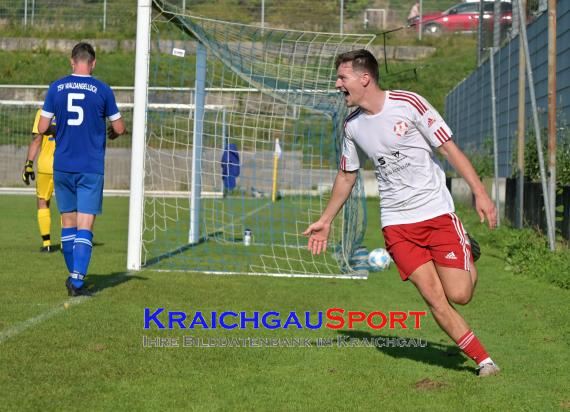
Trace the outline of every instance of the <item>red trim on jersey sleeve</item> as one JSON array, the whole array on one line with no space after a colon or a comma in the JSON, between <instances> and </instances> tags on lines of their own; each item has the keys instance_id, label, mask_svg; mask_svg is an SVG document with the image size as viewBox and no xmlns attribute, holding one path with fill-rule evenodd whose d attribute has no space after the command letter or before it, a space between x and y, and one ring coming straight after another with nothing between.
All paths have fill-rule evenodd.
<instances>
[{"instance_id":1,"label":"red trim on jersey sleeve","mask_svg":"<svg viewBox=\"0 0 570 412\"><path fill-rule=\"evenodd\" d=\"M426 113L428 109L419 98L415 95L411 93L398 91L389 91L389 99L393 100L404 101L412 105L422 116Z\"/></svg>"},{"instance_id":2,"label":"red trim on jersey sleeve","mask_svg":"<svg viewBox=\"0 0 570 412\"><path fill-rule=\"evenodd\" d=\"M344 129L345 135L344 139L346 139L347 129L348 123L355 118L361 113L361 109L359 106L357 109L352 112L345 118L344 125ZM342 156L341 154L340 166L340 170L347 172L347 157L343 154Z\"/></svg>"},{"instance_id":3,"label":"red trim on jersey sleeve","mask_svg":"<svg viewBox=\"0 0 570 412\"><path fill-rule=\"evenodd\" d=\"M443 127L439 127L434 134L441 144L443 144L451 139L449 135Z\"/></svg>"},{"instance_id":4,"label":"red trim on jersey sleeve","mask_svg":"<svg viewBox=\"0 0 570 412\"><path fill-rule=\"evenodd\" d=\"M344 127L346 130L346 127L349 121L356 117L360 112L361 110L362 109L358 108L357 109L348 115L345 119L344 123Z\"/></svg>"}]
</instances>

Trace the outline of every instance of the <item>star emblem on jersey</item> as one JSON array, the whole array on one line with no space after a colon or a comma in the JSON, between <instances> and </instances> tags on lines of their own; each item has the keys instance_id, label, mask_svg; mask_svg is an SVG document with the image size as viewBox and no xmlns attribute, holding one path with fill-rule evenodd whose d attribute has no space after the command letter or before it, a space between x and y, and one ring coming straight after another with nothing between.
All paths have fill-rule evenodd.
<instances>
[{"instance_id":1,"label":"star emblem on jersey","mask_svg":"<svg viewBox=\"0 0 570 412\"><path fill-rule=\"evenodd\" d=\"M445 257L446 259L453 260L457 260L457 258L453 251L449 252Z\"/></svg>"},{"instance_id":2,"label":"star emblem on jersey","mask_svg":"<svg viewBox=\"0 0 570 412\"><path fill-rule=\"evenodd\" d=\"M408 131L409 127L405 121L399 121L401 122L397 122L394 127L394 131L398 137L402 137Z\"/></svg>"},{"instance_id":3,"label":"star emblem on jersey","mask_svg":"<svg viewBox=\"0 0 570 412\"><path fill-rule=\"evenodd\" d=\"M435 119L434 118L428 117L427 121L428 127L428 128L432 128L430 127L435 123Z\"/></svg>"}]
</instances>

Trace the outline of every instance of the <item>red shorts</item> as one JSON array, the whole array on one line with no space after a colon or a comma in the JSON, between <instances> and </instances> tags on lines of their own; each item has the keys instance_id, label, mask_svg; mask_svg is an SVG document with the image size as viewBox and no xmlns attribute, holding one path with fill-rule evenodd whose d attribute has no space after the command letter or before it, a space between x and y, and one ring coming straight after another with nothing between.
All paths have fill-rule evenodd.
<instances>
[{"instance_id":1,"label":"red shorts","mask_svg":"<svg viewBox=\"0 0 570 412\"><path fill-rule=\"evenodd\" d=\"M471 245L461 222L455 213L449 213L428 220L409 224L391 225L383 228L386 247L399 270L401 278L405 281L418 267L432 260L440 266L457 268L469 271L472 264Z\"/></svg>"}]
</instances>

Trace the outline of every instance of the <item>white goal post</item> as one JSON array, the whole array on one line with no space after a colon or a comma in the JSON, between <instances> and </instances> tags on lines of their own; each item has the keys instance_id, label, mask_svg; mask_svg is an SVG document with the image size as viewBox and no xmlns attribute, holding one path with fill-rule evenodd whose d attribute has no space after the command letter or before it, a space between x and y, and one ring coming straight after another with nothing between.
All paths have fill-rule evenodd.
<instances>
[{"instance_id":1,"label":"white goal post","mask_svg":"<svg viewBox=\"0 0 570 412\"><path fill-rule=\"evenodd\" d=\"M135 88L132 139L131 168L128 237L127 270L140 270L141 264L144 188L144 170L145 144L147 128L147 110L150 45L150 29L152 8L150 0L138 0L137 9L137 24L135 70Z\"/></svg>"}]
</instances>

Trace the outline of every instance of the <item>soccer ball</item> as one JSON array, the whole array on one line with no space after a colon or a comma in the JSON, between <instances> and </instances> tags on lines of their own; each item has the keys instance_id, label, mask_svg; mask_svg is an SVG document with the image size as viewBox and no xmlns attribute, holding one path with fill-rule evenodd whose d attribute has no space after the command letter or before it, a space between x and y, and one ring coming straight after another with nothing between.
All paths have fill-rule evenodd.
<instances>
[{"instance_id":1,"label":"soccer ball","mask_svg":"<svg viewBox=\"0 0 570 412\"><path fill-rule=\"evenodd\" d=\"M390 266L391 260L389 253L385 249L381 248L377 248L370 252L368 256L368 263L370 270L375 271L381 271L386 269Z\"/></svg>"},{"instance_id":2,"label":"soccer ball","mask_svg":"<svg viewBox=\"0 0 570 412\"><path fill-rule=\"evenodd\" d=\"M351 265L353 270L358 271L369 271L368 263L369 257L369 252L367 248L363 246L361 246L355 249L351 257Z\"/></svg>"}]
</instances>

